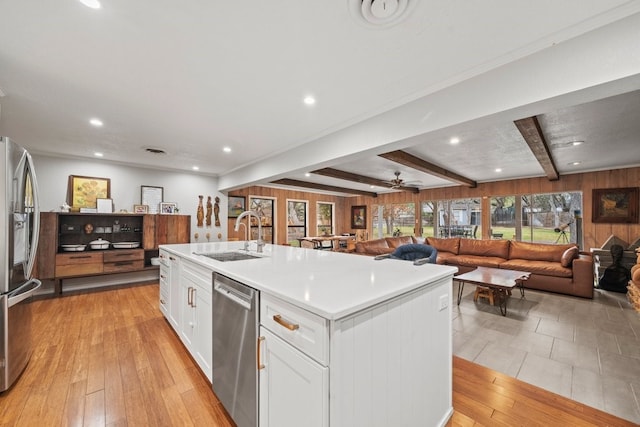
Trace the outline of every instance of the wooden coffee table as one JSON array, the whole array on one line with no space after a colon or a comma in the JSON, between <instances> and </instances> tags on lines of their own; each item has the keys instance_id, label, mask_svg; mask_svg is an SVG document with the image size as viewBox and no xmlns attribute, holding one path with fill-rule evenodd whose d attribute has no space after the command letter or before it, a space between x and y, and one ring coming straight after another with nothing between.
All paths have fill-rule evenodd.
<instances>
[{"instance_id":1,"label":"wooden coffee table","mask_svg":"<svg viewBox=\"0 0 640 427\"><path fill-rule=\"evenodd\" d=\"M484 267L478 267L477 269L454 277L454 280L459 282L457 304L459 305L461 300L465 282L488 288L496 297L499 303L501 315L506 316L507 308L507 299L511 293L511 291L514 287L519 286L522 298L524 295L524 291L523 282L529 278L530 272Z\"/></svg>"}]
</instances>

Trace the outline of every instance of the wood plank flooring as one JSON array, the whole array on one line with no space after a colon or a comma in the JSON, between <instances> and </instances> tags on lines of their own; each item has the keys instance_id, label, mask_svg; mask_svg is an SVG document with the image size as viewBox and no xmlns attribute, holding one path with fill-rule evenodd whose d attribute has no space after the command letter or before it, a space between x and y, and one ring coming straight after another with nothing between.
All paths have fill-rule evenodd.
<instances>
[{"instance_id":1,"label":"wood plank flooring","mask_svg":"<svg viewBox=\"0 0 640 427\"><path fill-rule=\"evenodd\" d=\"M233 426L217 398L176 335L158 310L158 285L153 284L100 291L34 301L34 352L29 366L13 388L0 395L0 426ZM447 426L631 426L625 421L454 356L453 385L454 414Z\"/></svg>"}]
</instances>

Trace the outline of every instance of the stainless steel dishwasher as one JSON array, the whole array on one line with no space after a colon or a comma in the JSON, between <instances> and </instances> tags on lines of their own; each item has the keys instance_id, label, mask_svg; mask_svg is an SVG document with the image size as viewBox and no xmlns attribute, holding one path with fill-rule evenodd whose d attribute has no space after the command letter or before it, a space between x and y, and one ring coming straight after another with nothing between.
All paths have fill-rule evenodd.
<instances>
[{"instance_id":1,"label":"stainless steel dishwasher","mask_svg":"<svg viewBox=\"0 0 640 427\"><path fill-rule=\"evenodd\" d=\"M256 427L258 423L258 375L256 361L256 346L258 334L259 310L259 291L218 273L213 273L213 371L212 376L213 390L238 427Z\"/></svg>"}]
</instances>

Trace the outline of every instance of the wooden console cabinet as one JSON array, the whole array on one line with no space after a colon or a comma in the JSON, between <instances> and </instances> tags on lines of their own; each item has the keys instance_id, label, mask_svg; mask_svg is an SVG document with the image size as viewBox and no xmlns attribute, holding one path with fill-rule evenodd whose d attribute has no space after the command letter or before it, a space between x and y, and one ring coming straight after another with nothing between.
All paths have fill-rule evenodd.
<instances>
[{"instance_id":1,"label":"wooden console cabinet","mask_svg":"<svg viewBox=\"0 0 640 427\"><path fill-rule=\"evenodd\" d=\"M40 233L36 264L36 276L40 279L52 279L56 281L56 292L61 292L62 279L76 277L110 274L145 270L159 268L150 264L151 258L159 256L158 246L163 244L186 243L190 242L190 228L191 220L189 215L122 214L99 214L43 212L40 216ZM91 249L89 243L100 238L110 242L109 249ZM132 242L140 243L137 248L113 249L113 243ZM71 252L64 251L61 245L75 245L87 245L85 251Z\"/></svg>"}]
</instances>

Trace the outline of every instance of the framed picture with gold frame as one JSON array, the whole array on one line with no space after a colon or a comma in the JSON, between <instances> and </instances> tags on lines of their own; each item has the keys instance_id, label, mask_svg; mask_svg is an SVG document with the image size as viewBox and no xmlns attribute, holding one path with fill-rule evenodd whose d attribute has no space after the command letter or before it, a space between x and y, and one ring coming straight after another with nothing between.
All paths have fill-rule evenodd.
<instances>
[{"instance_id":1,"label":"framed picture with gold frame","mask_svg":"<svg viewBox=\"0 0 640 427\"><path fill-rule=\"evenodd\" d=\"M136 213L148 213L149 211L149 207L148 205L134 204L133 207L133 212Z\"/></svg>"},{"instance_id":2,"label":"framed picture with gold frame","mask_svg":"<svg viewBox=\"0 0 640 427\"><path fill-rule=\"evenodd\" d=\"M106 178L90 177L86 176L70 175L68 183L68 204L75 209L84 208L97 208L97 199L110 199L110 179Z\"/></svg>"},{"instance_id":3,"label":"framed picture with gold frame","mask_svg":"<svg viewBox=\"0 0 640 427\"><path fill-rule=\"evenodd\" d=\"M366 229L367 221L367 214L365 205L361 205L357 206L351 206L351 229Z\"/></svg>"}]
</instances>

